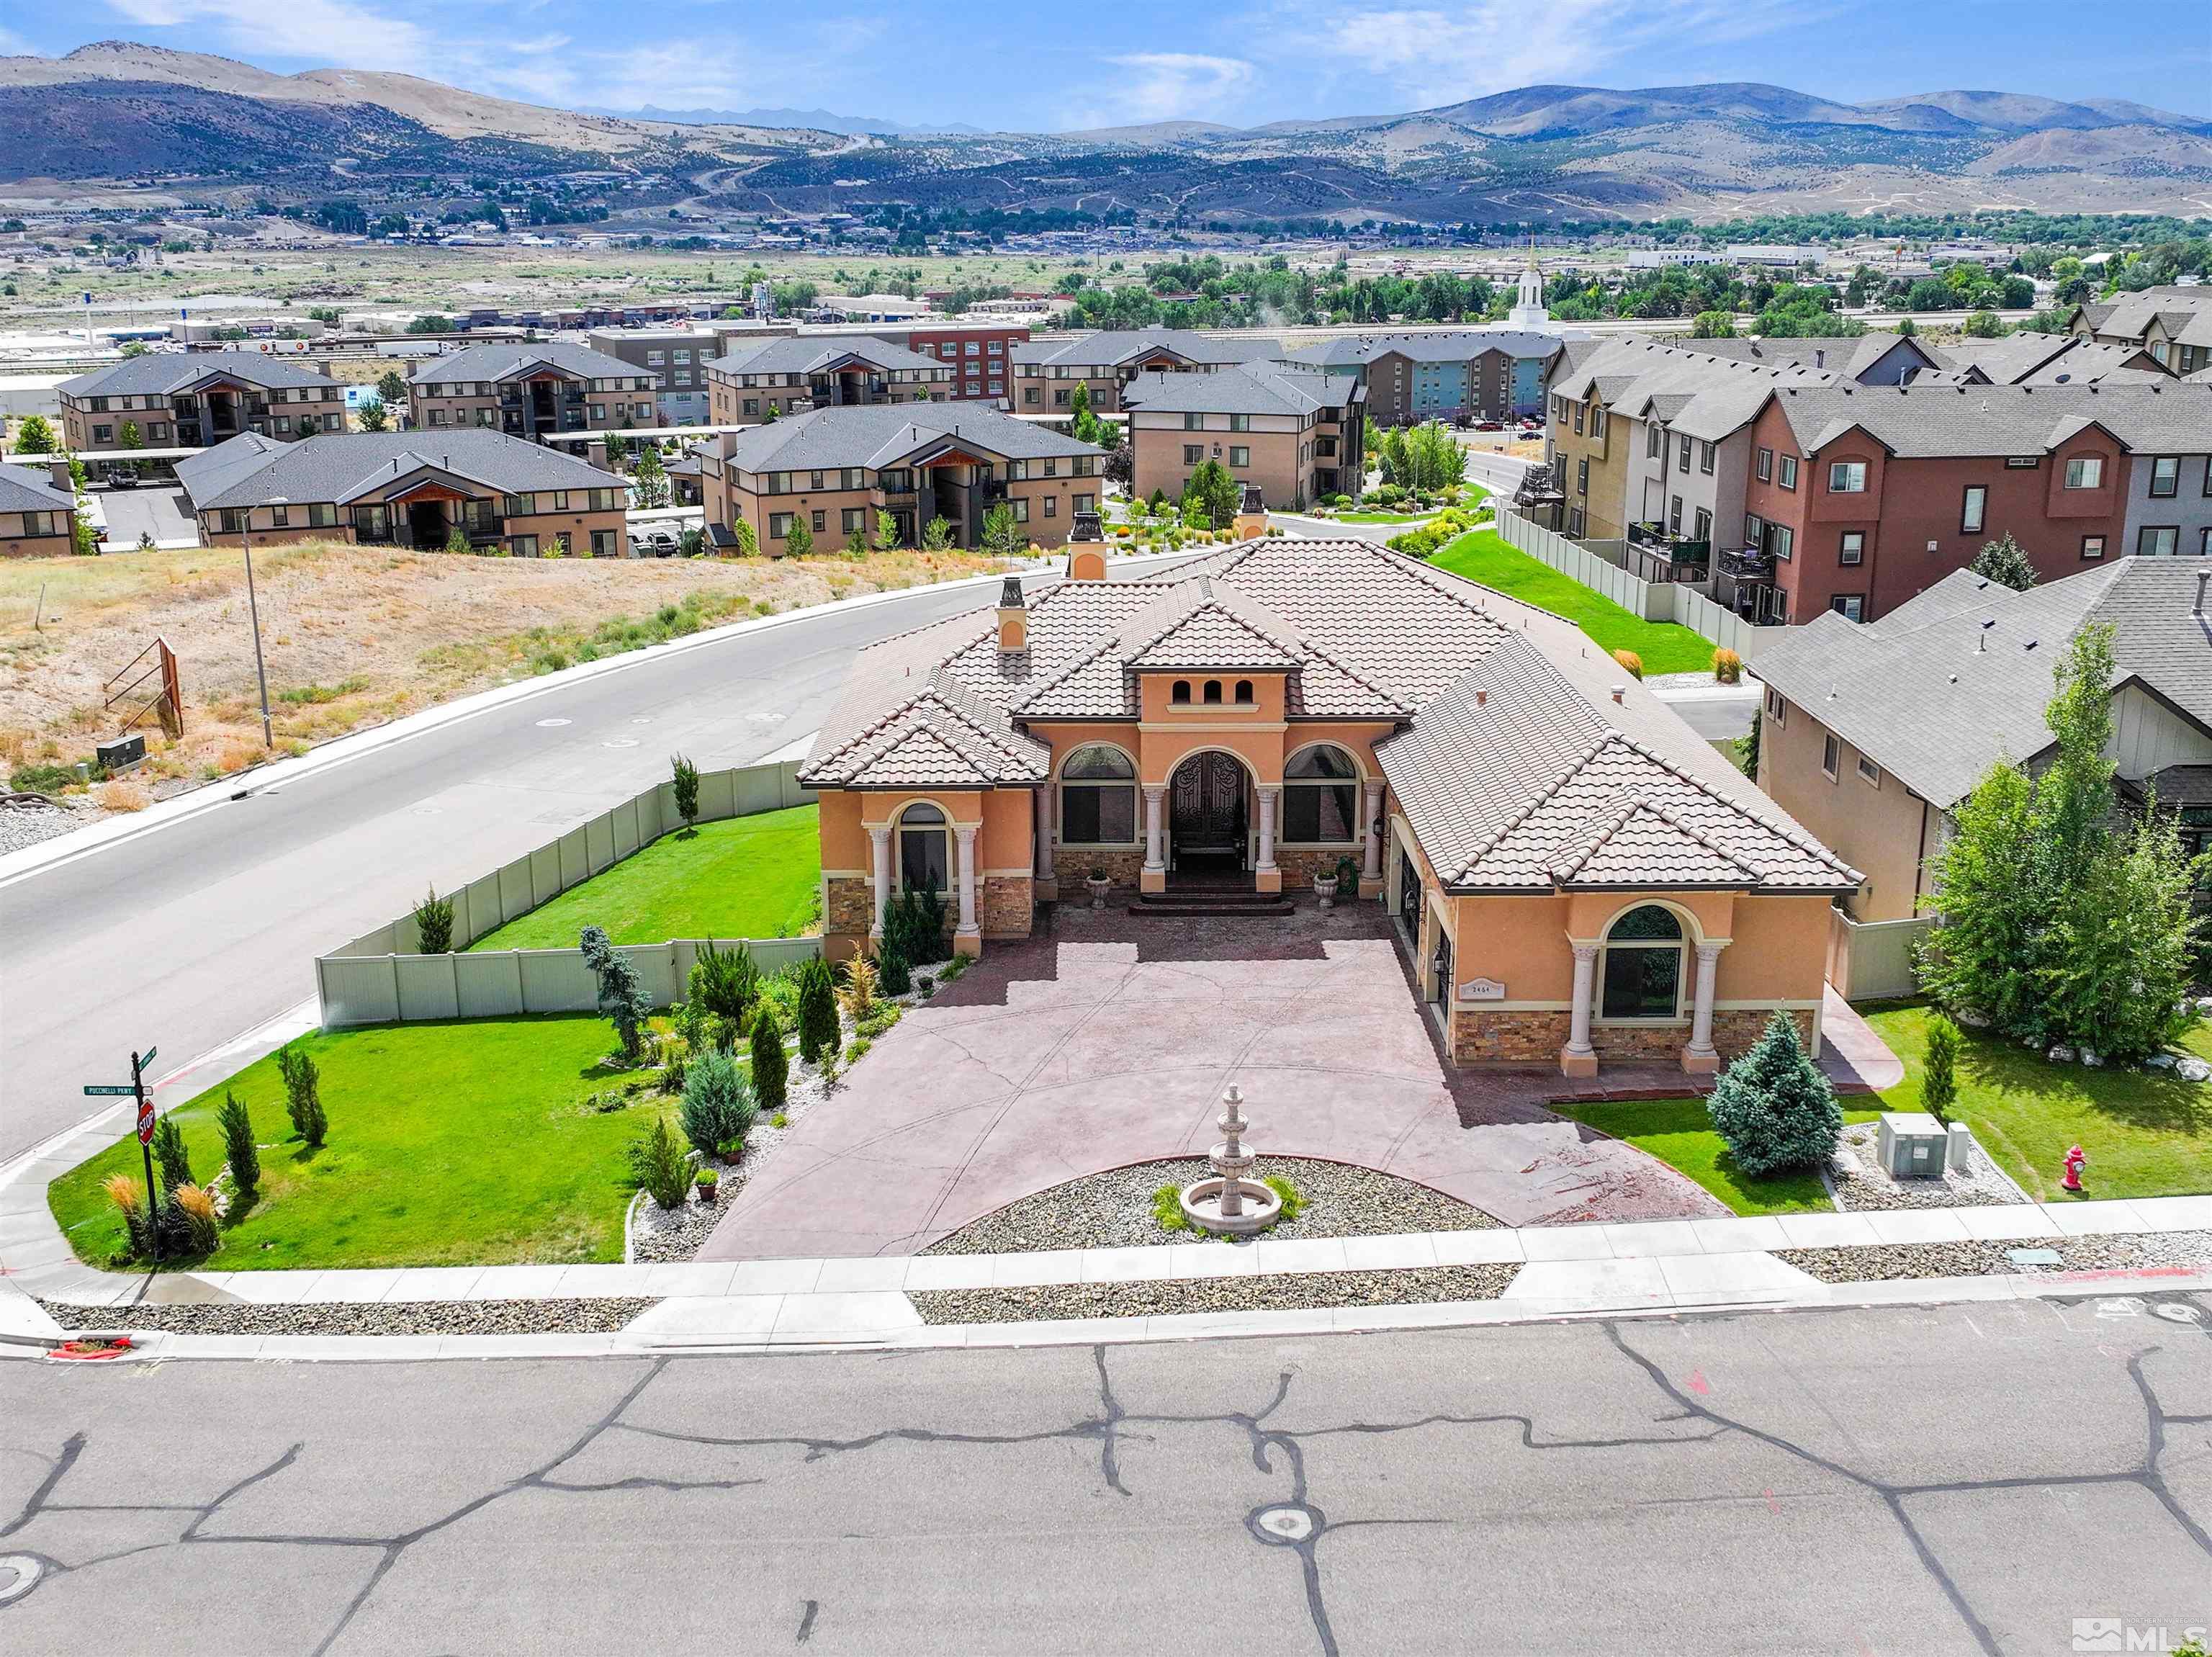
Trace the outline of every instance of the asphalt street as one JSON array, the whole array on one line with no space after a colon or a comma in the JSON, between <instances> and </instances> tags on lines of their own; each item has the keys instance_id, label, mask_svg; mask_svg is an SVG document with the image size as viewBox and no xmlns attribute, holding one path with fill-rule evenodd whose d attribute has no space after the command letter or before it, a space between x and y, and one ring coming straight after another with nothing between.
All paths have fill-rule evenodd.
<instances>
[{"instance_id":1,"label":"asphalt street","mask_svg":"<svg viewBox=\"0 0 2212 1657\"><path fill-rule=\"evenodd\" d=\"M16 1652L295 1654L740 1651L1158 1654L1192 1647L1278 1654L1965 1654L2164 1649L2212 1618L2212 1347L2204 1323L2165 1322L2152 1300L1777 1313L1123 1347L404 1364L179 1362L143 1368L0 1362L0 1645Z\"/></svg>"},{"instance_id":2,"label":"asphalt street","mask_svg":"<svg viewBox=\"0 0 2212 1657\"><path fill-rule=\"evenodd\" d=\"M158 1069L210 1051L313 995L312 957L401 913L432 886L446 888L516 856L667 775L669 754L683 751L704 770L749 764L817 728L862 644L989 601L982 588L921 590L876 606L841 609L691 649L641 652L633 665L518 700L110 846L0 888L0 1158L12 1156L90 1114L82 1084L128 1081L131 1050L158 1047Z\"/></svg>"}]
</instances>

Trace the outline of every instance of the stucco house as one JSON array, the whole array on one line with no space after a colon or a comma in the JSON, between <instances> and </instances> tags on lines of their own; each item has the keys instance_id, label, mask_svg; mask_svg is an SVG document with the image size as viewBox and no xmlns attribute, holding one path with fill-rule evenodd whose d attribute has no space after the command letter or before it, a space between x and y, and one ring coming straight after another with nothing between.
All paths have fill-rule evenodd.
<instances>
[{"instance_id":1,"label":"stucco house","mask_svg":"<svg viewBox=\"0 0 2212 1657\"><path fill-rule=\"evenodd\" d=\"M1103 873L1138 915L1167 913L1194 894L1298 895L1349 859L1363 899L1381 901L1394 917L1419 991L1454 1063L1556 1061L1567 1075L1589 1075L1603 1060L1673 1059L1699 1073L1749 1045L1774 1008L1785 1009L1817 1045L1830 904L1860 879L1572 626L1366 542L1263 539L1206 557L1157 580L1107 581L1095 552L1078 550L1070 578L1030 600L1011 576L997 603L864 649L800 776L819 795L826 945L835 958L873 947L887 902L903 886L939 886L961 953L1030 934L1038 903L1082 897L1089 876Z\"/></svg>"}]
</instances>

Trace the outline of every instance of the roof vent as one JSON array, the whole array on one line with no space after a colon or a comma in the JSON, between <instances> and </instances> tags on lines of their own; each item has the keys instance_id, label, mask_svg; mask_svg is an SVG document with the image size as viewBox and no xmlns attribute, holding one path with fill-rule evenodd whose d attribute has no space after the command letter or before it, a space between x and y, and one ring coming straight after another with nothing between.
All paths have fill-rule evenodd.
<instances>
[{"instance_id":1,"label":"roof vent","mask_svg":"<svg viewBox=\"0 0 2212 1657\"><path fill-rule=\"evenodd\" d=\"M1477 707L1481 707L1486 705L1487 697L1487 689L1477 689L1475 699Z\"/></svg>"},{"instance_id":2,"label":"roof vent","mask_svg":"<svg viewBox=\"0 0 2212 1657\"><path fill-rule=\"evenodd\" d=\"M2204 613L2206 593L2208 582L2212 582L2212 571L2197 571L2197 587L2196 599L2191 613L2201 617Z\"/></svg>"}]
</instances>

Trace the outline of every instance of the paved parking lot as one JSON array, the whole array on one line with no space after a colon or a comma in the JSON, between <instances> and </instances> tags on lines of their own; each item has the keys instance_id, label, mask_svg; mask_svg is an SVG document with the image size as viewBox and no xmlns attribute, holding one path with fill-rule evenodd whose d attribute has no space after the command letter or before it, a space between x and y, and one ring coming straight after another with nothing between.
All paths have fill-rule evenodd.
<instances>
[{"instance_id":1,"label":"paved parking lot","mask_svg":"<svg viewBox=\"0 0 2212 1657\"><path fill-rule=\"evenodd\" d=\"M125 490L104 489L94 492L107 518L107 547L112 551L125 551L137 547L143 533L150 533L156 546L198 545L198 528L184 491L172 485L148 486Z\"/></svg>"}]
</instances>

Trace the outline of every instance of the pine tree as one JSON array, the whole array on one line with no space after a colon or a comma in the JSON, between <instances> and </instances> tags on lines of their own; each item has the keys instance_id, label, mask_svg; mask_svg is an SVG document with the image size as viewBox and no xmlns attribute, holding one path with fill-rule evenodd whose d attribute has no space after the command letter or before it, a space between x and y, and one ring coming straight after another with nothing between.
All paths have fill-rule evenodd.
<instances>
[{"instance_id":1,"label":"pine tree","mask_svg":"<svg viewBox=\"0 0 2212 1657\"><path fill-rule=\"evenodd\" d=\"M787 1099L788 1063L783 1043L783 1032L774 1008L763 1004L755 1018L750 1039L751 1075L754 1092L761 1107L781 1112Z\"/></svg>"},{"instance_id":2,"label":"pine tree","mask_svg":"<svg viewBox=\"0 0 2212 1657\"><path fill-rule=\"evenodd\" d=\"M1948 1018L1937 1014L1928 1024L1921 1089L1922 1104L1928 1113L1948 1124L1956 1098L1955 1063L1960 1043L1959 1027Z\"/></svg>"},{"instance_id":3,"label":"pine tree","mask_svg":"<svg viewBox=\"0 0 2212 1657\"><path fill-rule=\"evenodd\" d=\"M814 548L811 533L805 518L794 515L784 540L785 556L801 559L813 555Z\"/></svg>"},{"instance_id":4,"label":"pine tree","mask_svg":"<svg viewBox=\"0 0 2212 1657\"><path fill-rule=\"evenodd\" d=\"M810 1063L818 1063L824 1052L834 1055L841 1045L842 1034L838 1020L834 980L827 963L817 956L805 962L799 971L799 1040L801 1059Z\"/></svg>"},{"instance_id":5,"label":"pine tree","mask_svg":"<svg viewBox=\"0 0 2212 1657\"><path fill-rule=\"evenodd\" d=\"M695 765L681 753L672 755L672 784L674 803L687 828L695 827L699 814L699 773Z\"/></svg>"},{"instance_id":6,"label":"pine tree","mask_svg":"<svg viewBox=\"0 0 2212 1657\"><path fill-rule=\"evenodd\" d=\"M1829 1082L1806 1053L1793 1020L1778 1009L1758 1043L1726 1069L1708 1101L1711 1118L1740 1170L1753 1178L1819 1167L1832 1155L1842 1130L1842 1115Z\"/></svg>"},{"instance_id":7,"label":"pine tree","mask_svg":"<svg viewBox=\"0 0 2212 1657\"><path fill-rule=\"evenodd\" d=\"M878 948L877 959L880 989L883 994L894 997L909 993L913 988L910 966L902 947L886 939Z\"/></svg>"},{"instance_id":8,"label":"pine tree","mask_svg":"<svg viewBox=\"0 0 2212 1657\"><path fill-rule=\"evenodd\" d=\"M223 1135L227 1161L240 1206L250 1206L258 1192L260 1168L253 1127L246 1106L228 1090L218 1114L218 1124Z\"/></svg>"},{"instance_id":9,"label":"pine tree","mask_svg":"<svg viewBox=\"0 0 2212 1657\"><path fill-rule=\"evenodd\" d=\"M155 1158L160 1167L161 1185L166 1191L194 1183L187 1147L173 1116L164 1115L157 1121L151 1146Z\"/></svg>"},{"instance_id":10,"label":"pine tree","mask_svg":"<svg viewBox=\"0 0 2212 1657\"><path fill-rule=\"evenodd\" d=\"M313 1057L294 1043L279 1049L276 1056L281 1079L285 1089L288 1116L295 1134L310 1148L320 1148L326 1136L327 1120L319 1099L319 1070Z\"/></svg>"},{"instance_id":11,"label":"pine tree","mask_svg":"<svg viewBox=\"0 0 2212 1657\"><path fill-rule=\"evenodd\" d=\"M2025 591L2037 584L2038 575L2023 550L2008 532L1984 544L1968 566L1970 571L2016 591Z\"/></svg>"},{"instance_id":12,"label":"pine tree","mask_svg":"<svg viewBox=\"0 0 2212 1657\"><path fill-rule=\"evenodd\" d=\"M634 1063L641 1052L650 1005L635 966L612 946L604 929L588 925L580 930L579 947L586 965L596 975L598 1010L614 1025L623 1061Z\"/></svg>"}]
</instances>

